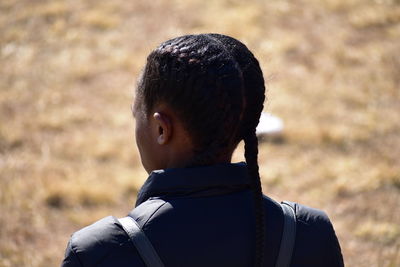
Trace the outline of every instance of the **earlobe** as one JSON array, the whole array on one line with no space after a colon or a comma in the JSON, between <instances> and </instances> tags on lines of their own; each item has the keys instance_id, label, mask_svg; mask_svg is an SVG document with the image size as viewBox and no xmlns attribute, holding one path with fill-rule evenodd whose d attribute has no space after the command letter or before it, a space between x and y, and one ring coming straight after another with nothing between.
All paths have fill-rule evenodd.
<instances>
[{"instance_id":1,"label":"earlobe","mask_svg":"<svg viewBox=\"0 0 400 267\"><path fill-rule=\"evenodd\" d=\"M157 140L158 144L163 145L165 142L164 135L162 134L158 136Z\"/></svg>"}]
</instances>

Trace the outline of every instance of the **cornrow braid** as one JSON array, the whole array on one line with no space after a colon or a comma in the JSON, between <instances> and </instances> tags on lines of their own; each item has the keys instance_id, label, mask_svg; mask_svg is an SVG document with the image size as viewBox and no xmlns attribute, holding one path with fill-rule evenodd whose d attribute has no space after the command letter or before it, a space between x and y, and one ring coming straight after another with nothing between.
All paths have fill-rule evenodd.
<instances>
[{"instance_id":1,"label":"cornrow braid","mask_svg":"<svg viewBox=\"0 0 400 267\"><path fill-rule=\"evenodd\" d=\"M218 34L212 34L213 37L220 40L238 63L241 69L244 81L245 107L241 123L241 128L238 133L237 140L244 140L245 146L245 157L252 186L255 209L256 235L255 266L263 266L265 242L265 217L263 205L263 195L259 172L258 159L258 140L256 134L256 128L259 122L259 118L262 111L265 98L265 88L263 75L257 59L253 55L244 44L233 38Z\"/></svg>"}]
</instances>

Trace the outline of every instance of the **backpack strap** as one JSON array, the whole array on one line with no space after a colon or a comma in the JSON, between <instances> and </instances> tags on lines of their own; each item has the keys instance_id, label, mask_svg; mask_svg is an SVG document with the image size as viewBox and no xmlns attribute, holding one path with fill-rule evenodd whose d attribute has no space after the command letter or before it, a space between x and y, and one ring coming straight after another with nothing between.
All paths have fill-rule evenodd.
<instances>
[{"instance_id":1,"label":"backpack strap","mask_svg":"<svg viewBox=\"0 0 400 267\"><path fill-rule=\"evenodd\" d=\"M120 223L139 253L139 254L145 263L147 267L165 267L155 250L150 241L135 220L132 217L128 216L123 218L117 219Z\"/></svg>"},{"instance_id":2,"label":"backpack strap","mask_svg":"<svg viewBox=\"0 0 400 267\"><path fill-rule=\"evenodd\" d=\"M283 201L280 204L283 211L284 219L283 231L281 240L280 249L275 267L289 267L291 262L292 255L296 237L296 217L294 208L290 202Z\"/></svg>"}]
</instances>

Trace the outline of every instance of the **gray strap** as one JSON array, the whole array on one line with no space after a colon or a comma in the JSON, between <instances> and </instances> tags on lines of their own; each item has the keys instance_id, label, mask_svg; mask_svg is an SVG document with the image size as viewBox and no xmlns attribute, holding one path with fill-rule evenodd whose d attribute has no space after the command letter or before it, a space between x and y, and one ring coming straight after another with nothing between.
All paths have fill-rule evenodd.
<instances>
[{"instance_id":1,"label":"gray strap","mask_svg":"<svg viewBox=\"0 0 400 267\"><path fill-rule=\"evenodd\" d=\"M296 235L296 217L294 209L288 202L283 202L279 205L281 205L283 211L284 219L284 224L281 242L279 253L276 264L276 267L288 267L290 266Z\"/></svg>"},{"instance_id":2,"label":"gray strap","mask_svg":"<svg viewBox=\"0 0 400 267\"><path fill-rule=\"evenodd\" d=\"M130 239L133 243L140 255L143 260L148 267L165 267L155 250L150 241L133 218L129 216L122 218L118 219L126 233L129 235Z\"/></svg>"}]
</instances>

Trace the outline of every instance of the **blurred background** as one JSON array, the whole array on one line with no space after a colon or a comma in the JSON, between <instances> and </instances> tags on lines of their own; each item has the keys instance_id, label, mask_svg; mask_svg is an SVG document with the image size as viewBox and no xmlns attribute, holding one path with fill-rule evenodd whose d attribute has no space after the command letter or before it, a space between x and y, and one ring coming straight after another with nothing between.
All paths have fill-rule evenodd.
<instances>
[{"instance_id":1,"label":"blurred background","mask_svg":"<svg viewBox=\"0 0 400 267\"><path fill-rule=\"evenodd\" d=\"M59 266L71 233L105 216L125 216L134 204L137 191L147 176L141 166L133 134L134 125L130 110L136 81L148 53L162 41L182 34L212 32L227 34L242 40L260 60L268 86L268 98L264 110L278 116L284 121L285 129L278 140L260 143L260 170L265 193L277 200L289 200L325 210L332 220L341 244L347 266L400 266L400 0L250 0L246 1L232 0L130 0L84 0L0 0L0 266ZM235 161L243 160L243 148L239 147L235 155Z\"/></svg>"}]
</instances>

